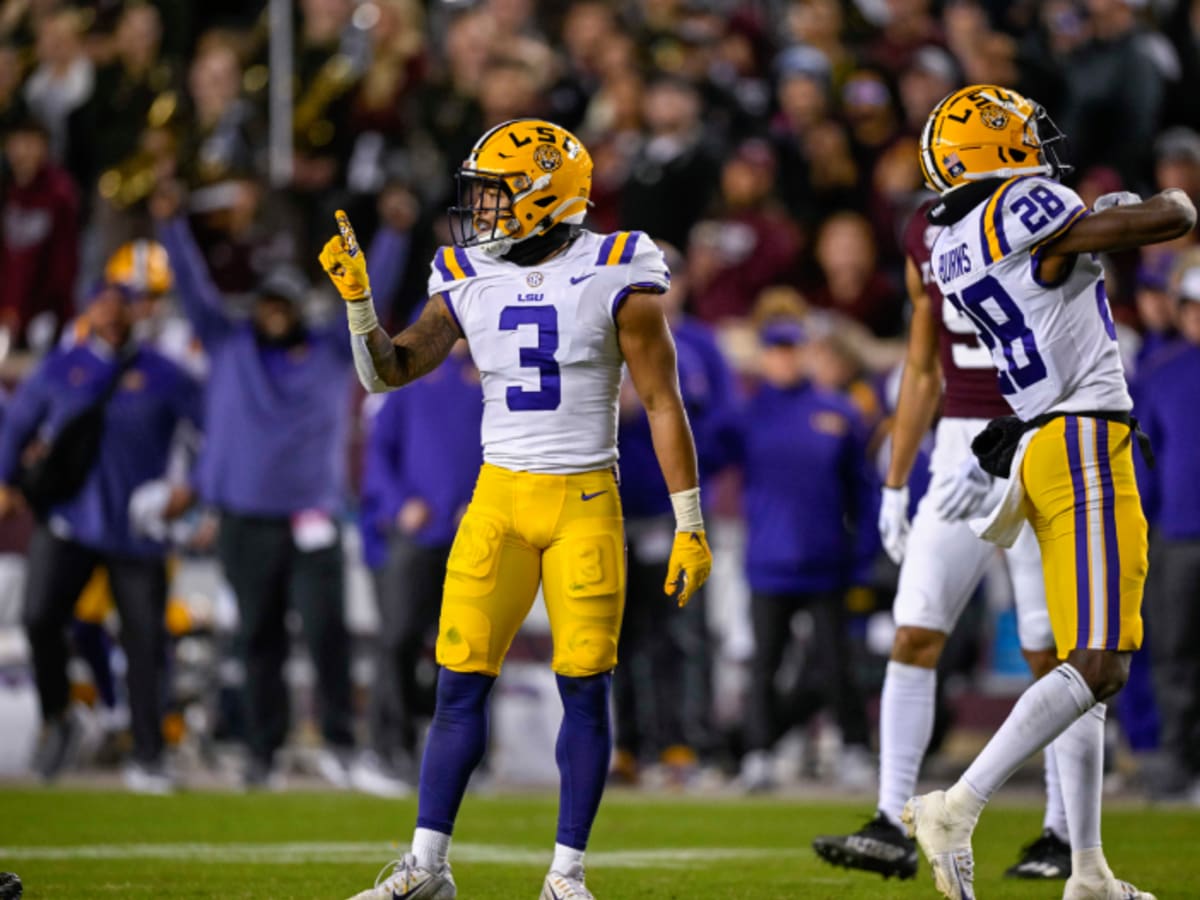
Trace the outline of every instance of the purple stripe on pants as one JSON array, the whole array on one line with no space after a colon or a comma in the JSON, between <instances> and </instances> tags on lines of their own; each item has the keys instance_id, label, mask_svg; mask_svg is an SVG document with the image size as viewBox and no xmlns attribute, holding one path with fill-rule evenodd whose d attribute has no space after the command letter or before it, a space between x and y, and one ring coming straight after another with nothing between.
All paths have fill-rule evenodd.
<instances>
[{"instance_id":1,"label":"purple stripe on pants","mask_svg":"<svg viewBox=\"0 0 1200 900\"><path fill-rule=\"evenodd\" d=\"M1104 420L1097 420L1097 451L1099 467L1105 547L1106 597L1107 631L1104 649L1114 650L1118 648L1120 637L1120 558L1115 513L1115 493L1109 453L1109 423Z\"/></svg>"},{"instance_id":2,"label":"purple stripe on pants","mask_svg":"<svg viewBox=\"0 0 1200 900\"><path fill-rule=\"evenodd\" d=\"M1090 637L1090 570L1088 549L1087 497L1083 476L1079 440L1078 417L1068 415L1065 419L1065 435L1074 500L1074 517L1077 599L1077 647L1087 647Z\"/></svg>"}]
</instances>

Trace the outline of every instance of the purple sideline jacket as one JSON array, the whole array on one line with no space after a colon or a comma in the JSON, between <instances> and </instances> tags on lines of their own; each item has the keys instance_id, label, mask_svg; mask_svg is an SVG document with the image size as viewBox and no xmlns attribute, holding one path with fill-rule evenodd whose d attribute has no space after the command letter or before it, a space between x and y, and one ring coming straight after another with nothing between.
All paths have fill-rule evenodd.
<instances>
[{"instance_id":1,"label":"purple sideline jacket","mask_svg":"<svg viewBox=\"0 0 1200 900\"><path fill-rule=\"evenodd\" d=\"M206 437L194 481L202 498L222 509L243 515L280 518L314 508L336 515L341 509L345 477L345 447L350 414L351 348L343 314L318 330L311 330L303 342L291 348L269 347L258 342L251 322L230 318L185 219L177 218L158 227L159 239L167 249L181 302L212 363L205 398Z\"/></svg>"},{"instance_id":2,"label":"purple sideline jacket","mask_svg":"<svg viewBox=\"0 0 1200 900\"><path fill-rule=\"evenodd\" d=\"M162 477L166 471L174 434L181 419L201 424L201 388L177 365L147 345L140 345L116 392L107 403L99 456L78 496L51 509L51 520L68 538L99 552L119 557L152 558L164 555L165 545L131 534L127 505L134 489L144 482ZM91 342L53 351L17 390L6 410L0 436L0 482L13 484L23 449L40 430L49 438L103 393L115 373L118 360L106 344Z\"/></svg>"},{"instance_id":3,"label":"purple sideline jacket","mask_svg":"<svg viewBox=\"0 0 1200 900\"><path fill-rule=\"evenodd\" d=\"M432 508L432 519L411 538L425 547L449 546L453 540L460 510L469 502L482 461L480 430L483 406L482 389L469 357L451 356L430 374L387 396L371 423L366 449L360 516L366 562L372 569L384 564L387 536L403 503L418 496Z\"/></svg>"},{"instance_id":4,"label":"purple sideline jacket","mask_svg":"<svg viewBox=\"0 0 1200 900\"><path fill-rule=\"evenodd\" d=\"M734 409L733 376L708 326L690 317L682 316L670 325L676 344L680 386L684 404L693 430L702 482L715 471L719 453L715 445L721 427L726 424ZM673 513L668 492L653 449L648 419L642 410L635 418L620 420L618 432L620 491L624 513L627 519L651 518Z\"/></svg>"},{"instance_id":5,"label":"purple sideline jacket","mask_svg":"<svg viewBox=\"0 0 1200 900\"><path fill-rule=\"evenodd\" d=\"M1133 449L1139 485L1147 518L1162 536L1171 539L1200 539L1200 421L1195 412L1197 388L1200 383L1200 348L1179 339L1175 344L1159 351L1143 376L1138 378L1134 392L1136 402L1134 412L1152 443L1157 462L1155 470L1149 470L1138 448Z\"/></svg>"},{"instance_id":6,"label":"purple sideline jacket","mask_svg":"<svg viewBox=\"0 0 1200 900\"><path fill-rule=\"evenodd\" d=\"M879 484L866 454L867 433L857 409L843 396L804 383L784 391L762 384L743 408L731 451L744 472L743 505L747 527L746 572L752 591L771 594L840 590L869 582L870 570L880 545L877 527Z\"/></svg>"}]
</instances>

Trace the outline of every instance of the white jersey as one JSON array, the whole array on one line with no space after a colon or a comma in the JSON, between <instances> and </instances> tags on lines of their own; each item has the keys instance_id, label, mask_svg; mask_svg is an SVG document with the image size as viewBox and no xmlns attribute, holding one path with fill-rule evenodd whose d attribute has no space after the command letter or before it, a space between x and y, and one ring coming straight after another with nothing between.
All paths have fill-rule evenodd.
<instances>
[{"instance_id":1,"label":"white jersey","mask_svg":"<svg viewBox=\"0 0 1200 900\"><path fill-rule=\"evenodd\" d=\"M518 266L477 250L443 246L435 253L429 285L430 297L441 293L467 340L482 381L484 408L481 433L485 461L509 470L561 474L579 473L612 467L617 462L617 406L623 359L618 345L615 317L622 300L633 290L665 292L671 279L661 250L642 232L619 232L607 235L583 231L562 254L533 266Z\"/></svg>"},{"instance_id":2,"label":"white jersey","mask_svg":"<svg viewBox=\"0 0 1200 900\"><path fill-rule=\"evenodd\" d=\"M1040 281L1036 269L1039 249L1089 212L1076 192L1043 175L1008 179L985 201L942 230L930 251L933 273L944 296L973 322L998 371L1001 392L1019 417L1026 420L1048 412L1129 411L1131 407L1100 263L1088 253L1077 256L1065 279L1055 285Z\"/></svg>"}]
</instances>

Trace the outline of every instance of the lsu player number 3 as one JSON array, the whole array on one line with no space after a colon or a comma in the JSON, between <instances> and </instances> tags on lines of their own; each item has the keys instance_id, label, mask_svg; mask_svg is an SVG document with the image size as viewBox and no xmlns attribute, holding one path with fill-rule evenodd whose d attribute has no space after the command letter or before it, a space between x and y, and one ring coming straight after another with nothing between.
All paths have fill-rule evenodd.
<instances>
[{"instance_id":1,"label":"lsu player number 3","mask_svg":"<svg viewBox=\"0 0 1200 900\"><path fill-rule=\"evenodd\" d=\"M1105 195L1092 210L1057 179L1066 169L1055 152L1062 136L1039 105L1006 88L983 84L953 92L932 111L921 137L921 163L927 182L941 195L928 220L942 227L931 249L932 269L940 292L972 322L997 368L1000 390L1017 416L994 420L972 444L983 468L1009 480L1007 490L991 514L977 523L982 536L1008 546L1028 517L1040 545L1050 620L1062 664L1031 686L960 780L949 789L910 799L901 817L929 859L938 889L950 898L974 898L971 835L986 802L1023 762L1055 739L1073 860L1063 900L1134 900L1153 896L1113 877L1099 838L1105 701L1127 680L1130 654L1142 641L1140 608L1147 567L1147 527L1135 484L1132 457L1135 429L1100 266L1093 255L1176 238L1195 226L1196 210L1183 192L1170 189L1144 202L1134 195Z\"/></svg>"},{"instance_id":2,"label":"lsu player number 3","mask_svg":"<svg viewBox=\"0 0 1200 900\"><path fill-rule=\"evenodd\" d=\"M456 892L447 859L451 831L468 779L485 751L488 695L513 638L542 586L553 638L553 662L565 713L556 748L562 784L556 847L542 900L590 898L583 874L583 853L601 798L611 750L609 695L623 608L625 583L623 522L615 476L618 391L624 364L648 412L657 456L675 509L677 527L665 591L682 606L706 579L712 564L701 515L694 443L679 394L674 345L658 299L671 278L660 250L640 231L597 235L581 228L591 186L592 158L575 136L550 122L520 118L484 133L458 172L459 202L449 213L456 245L438 250L432 264L428 302L418 321L392 339L375 322L365 260L343 215L320 260L346 302L358 377L370 392L395 389L433 370L464 336L482 377L484 465L449 557L437 646L437 705L421 769L417 826L412 849L364 898L451 898Z\"/></svg>"}]
</instances>

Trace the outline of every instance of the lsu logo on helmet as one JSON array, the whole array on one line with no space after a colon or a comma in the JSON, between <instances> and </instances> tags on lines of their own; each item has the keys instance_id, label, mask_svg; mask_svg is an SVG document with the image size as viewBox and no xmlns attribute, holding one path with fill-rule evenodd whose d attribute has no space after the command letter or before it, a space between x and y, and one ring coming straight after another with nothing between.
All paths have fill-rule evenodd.
<instances>
[{"instance_id":1,"label":"lsu logo on helmet","mask_svg":"<svg viewBox=\"0 0 1200 900\"><path fill-rule=\"evenodd\" d=\"M457 172L458 203L449 210L451 231L458 246L477 247L495 255L504 254L513 244L544 233L560 223L581 223L586 213L590 193L593 164L589 153L574 135L554 123L533 118L511 120L493 128L481 137Z\"/></svg>"},{"instance_id":2,"label":"lsu logo on helmet","mask_svg":"<svg viewBox=\"0 0 1200 900\"><path fill-rule=\"evenodd\" d=\"M1040 105L1015 92L996 85L972 85L954 92L943 99L930 114L921 137L920 162L926 182L939 193L945 193L971 181L1028 174L1042 174L1056 177L1071 170L1058 156L1057 147L1066 138Z\"/></svg>"}]
</instances>

